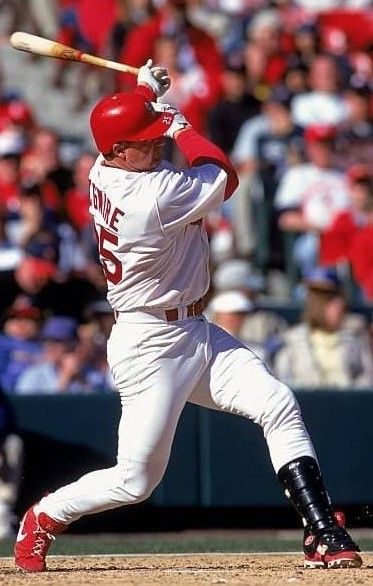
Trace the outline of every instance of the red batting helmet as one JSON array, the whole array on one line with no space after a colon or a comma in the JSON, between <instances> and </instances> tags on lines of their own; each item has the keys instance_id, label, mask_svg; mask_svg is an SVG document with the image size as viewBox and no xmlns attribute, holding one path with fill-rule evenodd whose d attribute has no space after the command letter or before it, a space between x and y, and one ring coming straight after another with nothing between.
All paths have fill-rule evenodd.
<instances>
[{"instance_id":1,"label":"red batting helmet","mask_svg":"<svg viewBox=\"0 0 373 586\"><path fill-rule=\"evenodd\" d=\"M151 140L162 136L170 126L173 116L169 114L155 112L151 104L142 94L134 92L128 92L114 94L106 97L95 105L91 113L90 122L92 133L98 149L102 153L109 153L116 142L125 141Z\"/></svg>"}]
</instances>

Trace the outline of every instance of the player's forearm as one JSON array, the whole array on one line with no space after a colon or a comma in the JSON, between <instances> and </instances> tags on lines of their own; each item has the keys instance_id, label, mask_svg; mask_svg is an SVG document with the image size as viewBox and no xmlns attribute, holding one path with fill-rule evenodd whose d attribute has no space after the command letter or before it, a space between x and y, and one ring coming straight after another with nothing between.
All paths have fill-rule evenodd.
<instances>
[{"instance_id":1,"label":"player's forearm","mask_svg":"<svg viewBox=\"0 0 373 586\"><path fill-rule=\"evenodd\" d=\"M227 174L227 182L224 199L228 199L233 193L237 187L239 182L237 174L231 162L221 149L207 139L203 137L192 128L188 128L175 133L174 138L181 151L190 165L199 165L211 163L223 168Z\"/></svg>"}]
</instances>

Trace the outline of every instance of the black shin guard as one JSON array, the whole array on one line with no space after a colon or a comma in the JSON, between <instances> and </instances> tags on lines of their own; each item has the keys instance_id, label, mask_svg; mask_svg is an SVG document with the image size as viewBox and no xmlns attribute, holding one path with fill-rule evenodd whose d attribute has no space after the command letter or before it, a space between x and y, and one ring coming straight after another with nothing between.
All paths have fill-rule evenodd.
<instances>
[{"instance_id":1,"label":"black shin guard","mask_svg":"<svg viewBox=\"0 0 373 586\"><path fill-rule=\"evenodd\" d=\"M297 511L313 531L319 531L330 528L335 527L336 523L333 514L329 497L325 488L319 467L315 459L308 456L303 456L284 465L278 472L278 478L285 491L285 495L289 498Z\"/></svg>"}]
</instances>

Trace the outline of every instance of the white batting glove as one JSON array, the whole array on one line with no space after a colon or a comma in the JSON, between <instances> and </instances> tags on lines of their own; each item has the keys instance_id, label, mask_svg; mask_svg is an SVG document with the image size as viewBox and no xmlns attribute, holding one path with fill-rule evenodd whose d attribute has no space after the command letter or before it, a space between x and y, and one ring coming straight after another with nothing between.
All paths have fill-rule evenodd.
<instances>
[{"instance_id":1,"label":"white batting glove","mask_svg":"<svg viewBox=\"0 0 373 586\"><path fill-rule=\"evenodd\" d=\"M163 67L157 66L153 66L153 62L152 59L149 59L146 64L139 68L137 79L137 85L146 85L150 87L156 95L158 97L162 96L169 88L171 84L171 81L167 69Z\"/></svg>"},{"instance_id":2,"label":"white batting glove","mask_svg":"<svg viewBox=\"0 0 373 586\"><path fill-rule=\"evenodd\" d=\"M159 112L168 113L172 115L173 119L170 126L164 135L170 138L173 138L175 133L180 130L191 127L188 121L181 112L177 109L168 104L164 103L158 103L152 102L152 104L154 111Z\"/></svg>"}]
</instances>

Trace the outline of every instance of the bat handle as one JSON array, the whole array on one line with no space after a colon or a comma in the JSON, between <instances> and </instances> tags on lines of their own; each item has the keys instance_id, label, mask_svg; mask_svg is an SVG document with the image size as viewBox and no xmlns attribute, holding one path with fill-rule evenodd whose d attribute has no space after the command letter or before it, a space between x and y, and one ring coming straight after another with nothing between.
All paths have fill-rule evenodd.
<instances>
[{"instance_id":1,"label":"bat handle","mask_svg":"<svg viewBox=\"0 0 373 586\"><path fill-rule=\"evenodd\" d=\"M79 57L79 61L89 64L104 67L125 73L129 73L134 75L138 75L138 69L129 65L105 59L89 54L81 53Z\"/></svg>"}]
</instances>

